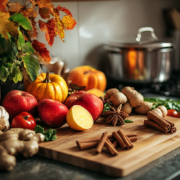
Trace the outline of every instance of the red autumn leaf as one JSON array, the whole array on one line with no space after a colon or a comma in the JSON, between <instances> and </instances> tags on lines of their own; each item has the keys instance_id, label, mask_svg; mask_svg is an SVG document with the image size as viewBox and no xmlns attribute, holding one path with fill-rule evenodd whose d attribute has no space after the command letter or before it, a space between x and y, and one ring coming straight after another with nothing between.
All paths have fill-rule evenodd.
<instances>
[{"instance_id":1,"label":"red autumn leaf","mask_svg":"<svg viewBox=\"0 0 180 180\"><path fill-rule=\"evenodd\" d=\"M49 19L50 17L50 15L49 8L40 8L39 11L40 16L44 19Z\"/></svg>"},{"instance_id":2,"label":"red autumn leaf","mask_svg":"<svg viewBox=\"0 0 180 180\"><path fill-rule=\"evenodd\" d=\"M67 30L70 30L74 28L76 24L76 22L72 17L68 16L64 16L62 20L63 23Z\"/></svg>"},{"instance_id":3,"label":"red autumn leaf","mask_svg":"<svg viewBox=\"0 0 180 180\"><path fill-rule=\"evenodd\" d=\"M40 20L38 21L40 29L41 29L41 31L45 32L45 36L47 41L50 46L52 46L54 42L54 37L56 36L57 28L56 24L55 19L51 19L47 21L47 23L44 22Z\"/></svg>"},{"instance_id":4,"label":"red autumn leaf","mask_svg":"<svg viewBox=\"0 0 180 180\"><path fill-rule=\"evenodd\" d=\"M23 6L18 2L16 3L9 3L8 6L8 10L11 12L19 12L22 8Z\"/></svg>"},{"instance_id":5,"label":"red autumn leaf","mask_svg":"<svg viewBox=\"0 0 180 180\"><path fill-rule=\"evenodd\" d=\"M7 9L7 2L8 4L9 0L0 0L0 11L4 12L8 12Z\"/></svg>"},{"instance_id":6,"label":"red autumn leaf","mask_svg":"<svg viewBox=\"0 0 180 180\"><path fill-rule=\"evenodd\" d=\"M33 40L32 45L35 50L36 50L37 54L38 54L43 58L44 62L49 63L51 60L51 56L50 58L49 52L46 47L46 45L36 40Z\"/></svg>"},{"instance_id":7,"label":"red autumn leaf","mask_svg":"<svg viewBox=\"0 0 180 180\"><path fill-rule=\"evenodd\" d=\"M59 11L61 11L65 13L69 16L72 17L72 15L70 11L64 7L58 6L56 9Z\"/></svg>"},{"instance_id":8,"label":"red autumn leaf","mask_svg":"<svg viewBox=\"0 0 180 180\"><path fill-rule=\"evenodd\" d=\"M39 21L38 20L41 31L45 32L46 40L51 47L54 41L54 37L58 34L62 41L64 42L64 40L65 32L64 34L65 28L68 30L69 30L74 28L76 24L76 21L74 20L72 15L70 11L67 9L63 7L59 6L58 7L53 9L52 6L50 7L43 8L43 10L40 10L41 16L43 18L49 18L51 13L51 15L55 17L47 21L47 23L44 22L40 20ZM62 11L68 15L66 16L64 16L62 21L59 16L60 16L60 11ZM35 2L39 5L38 0ZM46 0L47 2L49 1L47 0Z\"/></svg>"},{"instance_id":9,"label":"red autumn leaf","mask_svg":"<svg viewBox=\"0 0 180 180\"><path fill-rule=\"evenodd\" d=\"M67 30L73 29L75 27L76 23L76 22L73 18L72 14L71 13L68 9L67 9L63 7L59 6L56 8L54 8L53 13L54 11L54 16L56 21L57 29L57 33L63 42L64 42L64 38L65 34L64 32L66 27ZM59 18L60 14L59 11L62 11L66 13L67 15L68 16L64 16L62 20Z\"/></svg>"}]
</instances>

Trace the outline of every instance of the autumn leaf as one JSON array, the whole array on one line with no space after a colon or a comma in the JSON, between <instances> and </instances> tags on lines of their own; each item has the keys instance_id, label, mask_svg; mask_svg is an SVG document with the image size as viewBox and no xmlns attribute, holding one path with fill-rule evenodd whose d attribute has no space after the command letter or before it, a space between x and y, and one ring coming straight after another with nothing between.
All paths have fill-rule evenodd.
<instances>
[{"instance_id":1,"label":"autumn leaf","mask_svg":"<svg viewBox=\"0 0 180 180\"><path fill-rule=\"evenodd\" d=\"M51 8L49 7L54 8L53 4L51 4L51 0L30 0L28 1L32 2L32 3L35 7L36 3L40 8L45 8L43 7L47 8L45 7Z\"/></svg>"},{"instance_id":2,"label":"autumn leaf","mask_svg":"<svg viewBox=\"0 0 180 180\"><path fill-rule=\"evenodd\" d=\"M0 11L4 12L8 12L7 9L7 2L8 4L9 0L0 0Z\"/></svg>"},{"instance_id":3,"label":"autumn leaf","mask_svg":"<svg viewBox=\"0 0 180 180\"><path fill-rule=\"evenodd\" d=\"M40 16L44 19L49 19L50 17L50 15L49 8L40 8L39 11Z\"/></svg>"},{"instance_id":4,"label":"autumn leaf","mask_svg":"<svg viewBox=\"0 0 180 180\"><path fill-rule=\"evenodd\" d=\"M51 0L37 0L37 3L40 8L46 7L53 8L54 8L53 4L51 4Z\"/></svg>"},{"instance_id":5,"label":"autumn leaf","mask_svg":"<svg viewBox=\"0 0 180 180\"><path fill-rule=\"evenodd\" d=\"M44 62L49 63L51 60L51 56L50 58L49 52L46 47L46 45L36 40L33 40L32 45L33 47L39 55L43 58Z\"/></svg>"},{"instance_id":6,"label":"autumn leaf","mask_svg":"<svg viewBox=\"0 0 180 180\"><path fill-rule=\"evenodd\" d=\"M44 22L40 20L38 21L40 29L41 29L41 31L45 32L45 36L47 41L50 46L52 46L54 42L54 38L56 35L57 30L56 21L53 19L51 19L47 21L47 23Z\"/></svg>"},{"instance_id":7,"label":"autumn leaf","mask_svg":"<svg viewBox=\"0 0 180 180\"><path fill-rule=\"evenodd\" d=\"M72 17L72 15L70 11L64 7L58 6L56 9L59 11L61 11L65 13L69 16Z\"/></svg>"},{"instance_id":8,"label":"autumn leaf","mask_svg":"<svg viewBox=\"0 0 180 180\"><path fill-rule=\"evenodd\" d=\"M22 8L23 6L18 2L16 3L9 3L8 6L8 10L11 12L15 12L15 13L19 12Z\"/></svg>"},{"instance_id":9,"label":"autumn leaf","mask_svg":"<svg viewBox=\"0 0 180 180\"><path fill-rule=\"evenodd\" d=\"M22 10L21 11L21 12L23 15L24 16L27 18L36 18L38 14L38 12L32 8L28 8L30 9L26 8Z\"/></svg>"},{"instance_id":10,"label":"autumn leaf","mask_svg":"<svg viewBox=\"0 0 180 180\"><path fill-rule=\"evenodd\" d=\"M68 31L69 30L70 30L74 28L76 24L76 22L72 17L68 16L64 16L62 20L62 22Z\"/></svg>"},{"instance_id":11,"label":"autumn leaf","mask_svg":"<svg viewBox=\"0 0 180 180\"><path fill-rule=\"evenodd\" d=\"M65 28L60 18L59 17L60 13L59 15L59 10L57 9L61 6L58 6L55 10L55 7L53 11L54 13L55 19L57 28L57 32L56 35L57 33L63 42L64 42L64 40L65 32L64 34Z\"/></svg>"},{"instance_id":12,"label":"autumn leaf","mask_svg":"<svg viewBox=\"0 0 180 180\"><path fill-rule=\"evenodd\" d=\"M8 39L9 37L8 38L8 33L9 33L13 36L18 36L18 33L17 26L15 26L15 23L9 20L10 16L10 14L9 13L5 13L0 11L0 20L1 18L0 23L0 33L4 38Z\"/></svg>"}]
</instances>

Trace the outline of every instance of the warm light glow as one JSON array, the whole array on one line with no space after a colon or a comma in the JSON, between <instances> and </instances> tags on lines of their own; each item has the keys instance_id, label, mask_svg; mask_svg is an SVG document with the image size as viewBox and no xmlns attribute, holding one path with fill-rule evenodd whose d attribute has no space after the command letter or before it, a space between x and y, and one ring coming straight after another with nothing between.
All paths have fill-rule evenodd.
<instances>
[{"instance_id":1,"label":"warm light glow","mask_svg":"<svg viewBox=\"0 0 180 180\"><path fill-rule=\"evenodd\" d=\"M142 74L143 74L144 68L144 53L141 51L139 51L138 54L138 63L139 69L141 73Z\"/></svg>"},{"instance_id":2,"label":"warm light glow","mask_svg":"<svg viewBox=\"0 0 180 180\"><path fill-rule=\"evenodd\" d=\"M137 61L136 63L137 59L137 52L134 50L130 50L128 53L128 59L129 71L129 75L132 76L133 76L136 66Z\"/></svg>"}]
</instances>

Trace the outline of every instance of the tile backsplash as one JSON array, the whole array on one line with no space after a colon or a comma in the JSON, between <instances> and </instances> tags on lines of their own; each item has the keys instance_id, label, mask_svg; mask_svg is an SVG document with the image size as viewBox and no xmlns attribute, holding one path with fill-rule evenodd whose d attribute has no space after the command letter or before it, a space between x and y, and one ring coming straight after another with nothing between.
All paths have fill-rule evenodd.
<instances>
[{"instance_id":1,"label":"tile backsplash","mask_svg":"<svg viewBox=\"0 0 180 180\"><path fill-rule=\"evenodd\" d=\"M158 37L164 37L166 30L166 24L165 20L163 16L163 10L175 7L176 8L180 8L180 0L114 0L116 1L110 0L108 1L96 1L74 2L55 2L53 3L55 7L59 5L67 8L72 12L74 19L76 19L77 23L76 27L72 30L65 31L65 43L62 42L59 37L56 37L53 46L50 47L45 40L44 33L39 30L38 40L46 44L49 51L52 57L57 57L65 61L70 69L80 65L87 64L99 69L100 58L103 57L104 50L102 45L109 41L114 40L119 40L123 41L131 39L134 40L137 34L137 30L141 27L149 26L154 28L155 32Z\"/></svg>"}]
</instances>

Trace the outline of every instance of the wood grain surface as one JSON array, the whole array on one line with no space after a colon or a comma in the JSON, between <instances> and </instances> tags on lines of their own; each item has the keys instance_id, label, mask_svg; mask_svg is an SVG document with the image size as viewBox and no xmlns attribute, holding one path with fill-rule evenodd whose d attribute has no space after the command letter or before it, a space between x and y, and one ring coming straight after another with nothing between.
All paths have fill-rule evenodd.
<instances>
[{"instance_id":1,"label":"wood grain surface","mask_svg":"<svg viewBox=\"0 0 180 180\"><path fill-rule=\"evenodd\" d=\"M44 142L40 144L39 155L56 160L80 167L112 176L119 177L125 176L142 167L164 155L173 150L180 147L180 119L166 116L168 117L164 118L174 123L176 128L177 128L177 132L173 134L165 134L158 131L150 128L144 127L143 122L144 119L147 119L146 116L138 115L132 115L127 119L135 121L133 123L129 123L125 125L113 127L112 125L105 124L103 119L99 119L93 126L91 129L84 131L76 131L69 128L67 124L62 127L58 129L57 140L48 142ZM104 151L100 154L96 154L95 149L83 150L79 150L76 144L76 140L77 140L95 137L100 137L103 132L107 131L110 133L119 129L120 129L127 134L133 133L137 133L138 139L136 142L133 142L134 147L129 150L123 150L119 147L117 156L112 156Z\"/></svg>"}]
</instances>

